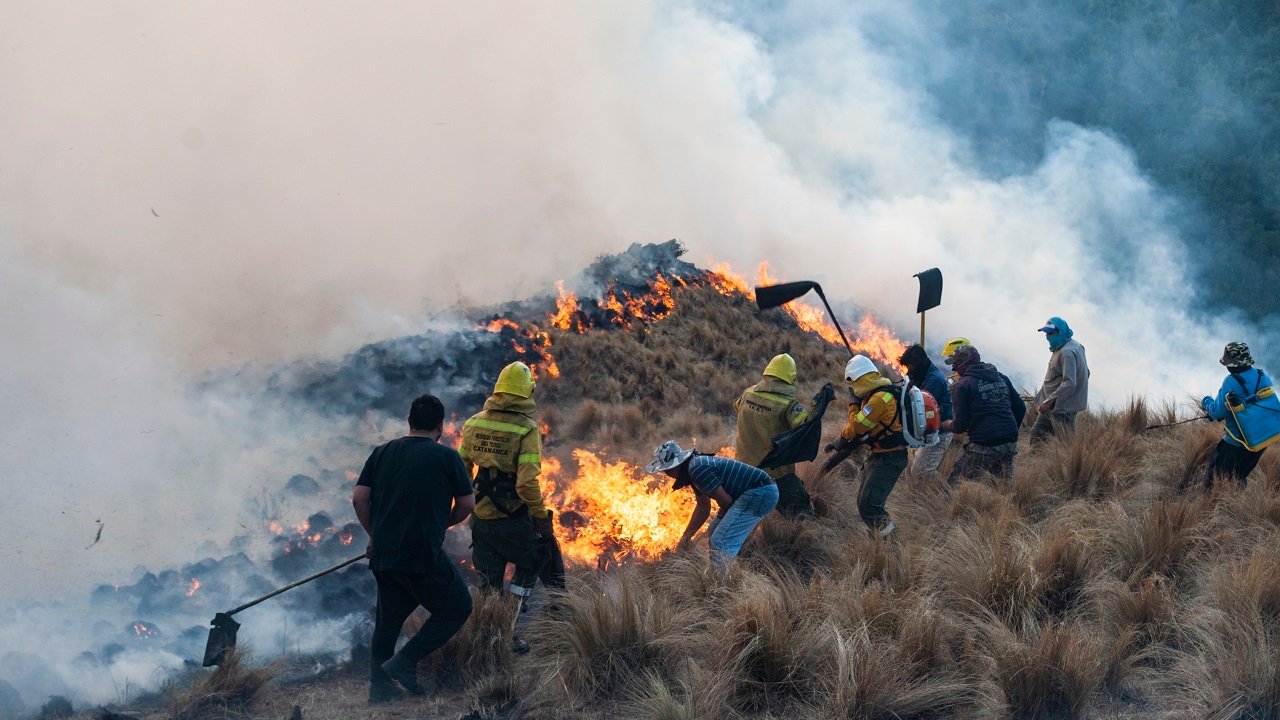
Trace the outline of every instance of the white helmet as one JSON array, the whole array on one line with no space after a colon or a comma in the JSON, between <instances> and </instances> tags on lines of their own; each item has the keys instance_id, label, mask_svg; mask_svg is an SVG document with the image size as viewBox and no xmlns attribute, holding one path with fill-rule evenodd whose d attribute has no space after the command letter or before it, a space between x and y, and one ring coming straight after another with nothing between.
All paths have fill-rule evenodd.
<instances>
[{"instance_id":1,"label":"white helmet","mask_svg":"<svg viewBox=\"0 0 1280 720\"><path fill-rule=\"evenodd\" d=\"M855 355L847 364L845 368L845 379L850 382L855 381L868 373L877 372L879 371L871 359L863 355Z\"/></svg>"}]
</instances>

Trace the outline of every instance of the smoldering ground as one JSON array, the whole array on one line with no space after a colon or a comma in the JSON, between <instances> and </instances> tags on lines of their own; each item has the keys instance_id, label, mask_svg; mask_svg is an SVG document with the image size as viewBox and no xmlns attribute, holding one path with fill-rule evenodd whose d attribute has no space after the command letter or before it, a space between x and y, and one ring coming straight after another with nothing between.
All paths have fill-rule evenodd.
<instances>
[{"instance_id":1,"label":"smoldering ground","mask_svg":"<svg viewBox=\"0 0 1280 720\"><path fill-rule=\"evenodd\" d=\"M360 463L360 451L323 442L350 429L262 402L253 392L202 392L204 380L239 367L336 358L365 342L420 331L424 315L456 304L483 305L544 292L601 252L672 237L685 239L697 260L727 260L745 269L766 258L784 278L811 277L833 294L873 308L905 333L914 325L912 272L939 265L947 275L946 304L931 316L931 337L966 334L1023 385L1033 386L1047 355L1034 329L1051 313L1068 317L1089 349L1099 398L1116 404L1133 392L1176 398L1217 386L1216 353L1227 339L1251 338L1268 364L1270 331L1226 313L1207 321L1188 291L1195 283L1178 200L1153 180L1127 143L1108 128L1044 119L1041 146L1022 167L997 171L977 160L922 76L903 71L886 39L885 20L929 34L921 6L895 3L844 11L820 2L791 8L832 22L779 23L768 33L755 16L697 3L631 3L619 7L580 2L516 7L494 3L459 8L293 4L114 5L67 9L41 3L17 4L1 32L0 103L21 111L0 113L0 292L3 296L0 397L10 416L0 433L5 502L0 521L15 540L0 548L6 606L30 598L72 602L101 582L137 582L136 566L175 567L221 548L257 519L255 503L272 477ZM85 551L99 523L102 541Z\"/></svg>"}]
</instances>

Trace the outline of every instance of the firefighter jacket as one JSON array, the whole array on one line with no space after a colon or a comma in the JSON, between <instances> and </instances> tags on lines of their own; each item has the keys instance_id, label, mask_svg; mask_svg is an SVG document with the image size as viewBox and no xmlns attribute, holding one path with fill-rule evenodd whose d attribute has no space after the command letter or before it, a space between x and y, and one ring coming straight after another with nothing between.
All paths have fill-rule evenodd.
<instances>
[{"instance_id":1,"label":"firefighter jacket","mask_svg":"<svg viewBox=\"0 0 1280 720\"><path fill-rule=\"evenodd\" d=\"M840 434L845 443L866 438L875 454L905 449L906 444L902 434L902 427L897 398L888 379L871 373L869 377L861 378L853 383L853 390L857 400L850 404L847 424Z\"/></svg>"},{"instance_id":2,"label":"firefighter jacket","mask_svg":"<svg viewBox=\"0 0 1280 720\"><path fill-rule=\"evenodd\" d=\"M764 458L771 448L771 438L803 423L808 417L807 411L795 400L796 390L794 385L777 378L766 376L760 382L744 391L733 403L737 414L737 430L735 446L736 459L753 467ZM794 472L794 464L764 470L775 480Z\"/></svg>"},{"instance_id":3,"label":"firefighter jacket","mask_svg":"<svg viewBox=\"0 0 1280 720\"><path fill-rule=\"evenodd\" d=\"M492 520L522 513L525 507L533 517L544 518L547 514L539 483L541 468L541 438L538 426L533 417L536 407L535 400L501 392L492 395L487 399L481 412L464 422L459 453L473 479L478 494L474 515L481 520ZM498 477L499 490L491 496L482 492L482 479L489 477Z\"/></svg>"}]
</instances>

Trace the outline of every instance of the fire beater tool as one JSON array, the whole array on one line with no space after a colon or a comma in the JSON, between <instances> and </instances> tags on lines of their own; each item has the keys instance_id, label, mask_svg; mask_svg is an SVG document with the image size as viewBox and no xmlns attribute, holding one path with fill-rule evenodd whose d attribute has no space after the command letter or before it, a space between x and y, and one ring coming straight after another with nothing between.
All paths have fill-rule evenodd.
<instances>
[{"instance_id":1,"label":"fire beater tool","mask_svg":"<svg viewBox=\"0 0 1280 720\"><path fill-rule=\"evenodd\" d=\"M943 281L941 271L937 268L932 268L913 275L919 280L919 290L917 308L917 312L920 316L920 346L925 348L925 313L930 309L937 307L941 304Z\"/></svg>"},{"instance_id":2,"label":"fire beater tool","mask_svg":"<svg viewBox=\"0 0 1280 720\"><path fill-rule=\"evenodd\" d=\"M203 668L218 665L224 660L226 653L235 648L237 632L241 625L231 617L235 614L285 592L343 568L366 558L363 553L337 565L294 582L224 613L217 613L212 620L203 660Z\"/></svg>"},{"instance_id":3,"label":"fire beater tool","mask_svg":"<svg viewBox=\"0 0 1280 720\"><path fill-rule=\"evenodd\" d=\"M815 290L851 355L855 354L826 298L822 289L817 282L809 281L798 281L776 285L755 287L755 292L757 305L760 310L765 310L781 306L804 295L810 290Z\"/></svg>"}]
</instances>

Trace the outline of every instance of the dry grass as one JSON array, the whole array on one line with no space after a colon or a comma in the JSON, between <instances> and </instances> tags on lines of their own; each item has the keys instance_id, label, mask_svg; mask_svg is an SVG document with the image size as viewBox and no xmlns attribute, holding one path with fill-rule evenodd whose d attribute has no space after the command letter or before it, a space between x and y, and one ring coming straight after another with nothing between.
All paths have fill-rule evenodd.
<instances>
[{"instance_id":1,"label":"dry grass","mask_svg":"<svg viewBox=\"0 0 1280 720\"><path fill-rule=\"evenodd\" d=\"M211 671L200 671L189 684L173 689L168 699L168 711L173 720L207 720L221 718L240 718L248 716L251 707L262 691L278 675L278 666L274 664L256 667L251 666L246 662L244 648L228 652L221 664Z\"/></svg>"}]
</instances>

